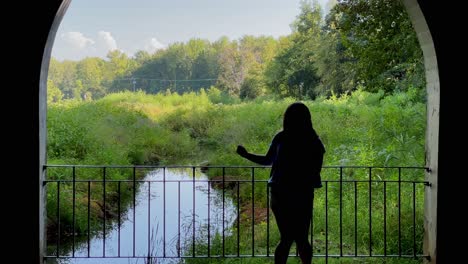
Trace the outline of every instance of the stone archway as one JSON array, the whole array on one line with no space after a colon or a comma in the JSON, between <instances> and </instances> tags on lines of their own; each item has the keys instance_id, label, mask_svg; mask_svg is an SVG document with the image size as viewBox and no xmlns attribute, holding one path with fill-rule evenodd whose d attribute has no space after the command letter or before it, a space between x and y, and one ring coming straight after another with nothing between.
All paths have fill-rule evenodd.
<instances>
[{"instance_id":1,"label":"stone archway","mask_svg":"<svg viewBox=\"0 0 468 264\"><path fill-rule=\"evenodd\" d=\"M436 54L433 40L421 8L416 0L402 0L410 17L423 52L425 69L427 98L427 115L426 138L426 145L425 149L426 155L426 167L430 168L430 171L426 172L426 180L432 184L425 189L425 214L424 227L425 231L424 242L424 254L432 257L427 263L436 263L437 250L436 246L437 236L437 211L438 177L439 131L440 88L438 67Z\"/></svg>"},{"instance_id":2,"label":"stone archway","mask_svg":"<svg viewBox=\"0 0 468 264\"><path fill-rule=\"evenodd\" d=\"M431 169L426 175L426 180L430 182L431 186L426 188L425 197L425 224L424 253L432 257L427 263L436 263L437 255L437 211L438 201L437 196L438 192L439 142L439 125L440 89L439 74L436 54L432 36L423 13L417 0L402 0L409 14L416 32L423 52L425 66L427 97L426 161L426 166ZM32 187L34 212L35 212L33 228L33 245L34 263L43 263L43 255L45 243L45 202L43 185L44 173L44 167L46 160L46 90L48 71L52 48L57 30L71 0L56 0L47 4L48 20L43 23L47 30L47 36L41 44L43 52L40 64L40 77L35 84L36 88L32 88L33 100L36 102L33 107L33 135L36 139L33 148L33 167L35 172L28 181Z\"/></svg>"},{"instance_id":3,"label":"stone archway","mask_svg":"<svg viewBox=\"0 0 468 264\"><path fill-rule=\"evenodd\" d=\"M43 182L45 178L45 173L44 166L46 163L46 145L47 131L46 124L47 102L47 82L49 66L51 57L51 53L57 30L66 12L71 0L58 0L48 6L49 15L55 15L52 17L52 23L48 25L49 29L45 42L40 69L40 77L38 85L39 90L34 93L34 99L38 104L38 113L33 120L34 127L38 128L33 133L38 132L38 144L34 148L37 152L38 157L37 162L33 165L37 166L39 179L30 179L34 182L35 188L33 194L36 199L35 205L38 209L37 219L35 228L39 237L34 237L35 247L33 250L35 263L44 263L44 256L46 245L46 236L45 221L46 217L45 194L45 190Z\"/></svg>"}]
</instances>

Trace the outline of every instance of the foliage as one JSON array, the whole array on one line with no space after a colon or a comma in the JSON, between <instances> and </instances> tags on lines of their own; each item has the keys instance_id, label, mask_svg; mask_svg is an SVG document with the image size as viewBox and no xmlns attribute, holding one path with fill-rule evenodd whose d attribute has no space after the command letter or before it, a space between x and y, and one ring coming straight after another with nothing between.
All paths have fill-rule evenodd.
<instances>
[{"instance_id":1,"label":"foliage","mask_svg":"<svg viewBox=\"0 0 468 264\"><path fill-rule=\"evenodd\" d=\"M109 95L99 100L88 102L76 100L65 100L49 105L48 124L48 164L101 164L105 165L150 164L162 164L254 165L235 154L236 145L244 144L250 152L266 153L272 138L281 128L283 111L294 99L273 100L237 101L225 102L221 91L213 87L206 92L178 94L174 93L162 93L151 95L140 92L126 92ZM412 88L408 91L385 96L383 91L376 93L359 90L350 95L315 101L303 101L311 110L314 125L326 146L325 165L402 166L424 166L425 107L416 88ZM91 185L92 200L88 201L86 184L79 183L76 190L76 233L87 234L87 203L91 203L91 234L102 229L102 206L98 203L103 190L101 184ZM66 182L60 186L61 206L61 229L68 233L72 225L72 184ZM50 230L56 230L57 184L51 182L48 186L48 214ZM116 212L117 190L116 184L108 184L106 188L107 213L113 216ZM256 184L253 193L256 207L264 209L267 199L264 185ZM48 180L70 180L72 175L70 169L48 169ZM109 170L106 175L107 180L132 179L132 170ZM102 179L102 171L87 169L76 169L78 179ZM226 170L227 176L251 180L251 170L242 169ZM252 189L247 183L239 189L241 206L251 201ZM344 174L352 179L367 179L368 175L363 170L349 169ZM132 186L121 190L122 206L131 202ZM269 169L255 169L255 179L268 179ZM390 179L396 177L394 173L374 171L374 177ZM339 176L331 170L324 170L323 179L336 180ZM336 188L330 185L330 202L337 202ZM210 178L219 177L220 171L211 168L207 173ZM419 179L420 174L404 173L408 179ZM323 197L317 195L317 204L323 204ZM381 186L375 186L375 195L379 195ZM359 221L363 223L367 216L363 213ZM262 230L262 224L256 223L256 230ZM317 216L321 219L322 209L318 209ZM260 251L266 246L258 242ZM249 234L243 231L242 236L249 238ZM382 216L374 212L375 220ZM227 195L235 195L232 191L227 191ZM317 224L317 228L323 228L323 224ZM411 241L410 236L403 241ZM272 238L278 235L273 231ZM244 226L242 230L251 230ZM403 211L405 215L412 213Z\"/></svg>"},{"instance_id":2,"label":"foliage","mask_svg":"<svg viewBox=\"0 0 468 264\"><path fill-rule=\"evenodd\" d=\"M325 24L322 30L321 44L318 49L315 64L317 68L317 73L320 78L320 82L315 89L316 94L329 97L333 95L333 94L338 95L350 93L356 89L355 72L353 66L353 60L346 56L346 48L341 39L341 34L335 21L335 16L340 16L334 10L327 15Z\"/></svg>"},{"instance_id":3,"label":"foliage","mask_svg":"<svg viewBox=\"0 0 468 264\"><path fill-rule=\"evenodd\" d=\"M63 94L61 90L55 85L53 81L49 79L47 83L47 88L48 86L47 93L47 103L50 104L58 102L62 100L63 96Z\"/></svg>"},{"instance_id":4,"label":"foliage","mask_svg":"<svg viewBox=\"0 0 468 264\"><path fill-rule=\"evenodd\" d=\"M100 100L87 103L67 100L49 106L48 123L48 153L49 159L92 164L145 164L146 162L167 164L190 160L196 163L195 157L200 157L199 151L207 155L200 160L209 160L213 165L250 164L236 155L234 151L237 144L245 144L248 149L255 152L266 152L272 138L281 128L283 111L295 99L287 99L279 101L261 100L246 102L231 100L219 90L213 87L206 92L179 94L178 93L149 95L142 92L134 93L128 92L110 95ZM385 96L383 91L374 94L359 89L351 95L313 101L304 101L311 110L314 125L328 149L326 155L325 164L348 164L370 166L382 166L399 165L416 166L424 164L424 152L425 106L422 102L417 88L410 88L409 92L397 92L390 96Z\"/></svg>"},{"instance_id":5,"label":"foliage","mask_svg":"<svg viewBox=\"0 0 468 264\"><path fill-rule=\"evenodd\" d=\"M58 88L62 93L64 99L72 99L87 100L98 99L110 93L141 90L153 94L168 91L179 94L200 91L215 86L231 98L236 97L247 100L267 95L281 98L290 97L298 99L314 99L321 96L330 97L334 94L338 96L360 89L375 92L381 90L388 94L400 91L405 91L412 87L422 90L425 84L422 52L408 16L401 1L385 0L344 0L326 8L330 11L324 20L318 1L304 0L300 2L300 12L292 23L292 33L277 39L266 36L252 36L246 35L236 40L231 40L226 37L222 37L213 42L207 40L194 38L185 42L172 43L166 48L157 50L151 54L141 50L131 57L117 50L109 52L106 60L98 58L87 58L76 62L51 60L49 78L52 82L50 89Z\"/></svg>"},{"instance_id":6,"label":"foliage","mask_svg":"<svg viewBox=\"0 0 468 264\"><path fill-rule=\"evenodd\" d=\"M353 71L355 75L355 82L363 85L368 91L376 91L382 88L386 93L397 89L404 90L408 87L407 80L411 80L416 87L422 88L424 84L424 79L422 52L410 20L401 1L387 0L346 0L340 2L332 9L329 23L335 24L335 31L339 32L340 39L345 48L345 57L352 62Z\"/></svg>"},{"instance_id":7,"label":"foliage","mask_svg":"<svg viewBox=\"0 0 468 264\"><path fill-rule=\"evenodd\" d=\"M293 32L289 37L288 45L284 48L280 50L268 68L267 79L268 86L276 93L286 96L291 96L297 98L315 98L314 90L319 81L314 63L320 40L320 29L322 21L320 7L316 1L313 4L307 1L301 1L301 11L292 26Z\"/></svg>"}]
</instances>

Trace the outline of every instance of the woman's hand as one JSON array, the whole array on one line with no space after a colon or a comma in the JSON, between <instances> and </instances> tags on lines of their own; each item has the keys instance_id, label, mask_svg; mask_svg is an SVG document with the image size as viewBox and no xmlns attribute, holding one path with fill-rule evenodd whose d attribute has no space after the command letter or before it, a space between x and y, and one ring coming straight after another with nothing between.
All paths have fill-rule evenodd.
<instances>
[{"instance_id":1,"label":"woman's hand","mask_svg":"<svg viewBox=\"0 0 468 264\"><path fill-rule=\"evenodd\" d=\"M238 145L237 148L236 152L241 156L244 157L248 154L247 150L242 145Z\"/></svg>"}]
</instances>

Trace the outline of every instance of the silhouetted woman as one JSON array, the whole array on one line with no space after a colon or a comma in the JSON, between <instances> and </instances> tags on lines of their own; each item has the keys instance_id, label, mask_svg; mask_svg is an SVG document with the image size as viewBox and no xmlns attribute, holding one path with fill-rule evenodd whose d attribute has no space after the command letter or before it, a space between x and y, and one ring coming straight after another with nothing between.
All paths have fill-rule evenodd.
<instances>
[{"instance_id":1,"label":"silhouetted woman","mask_svg":"<svg viewBox=\"0 0 468 264\"><path fill-rule=\"evenodd\" d=\"M275 251L275 264L285 264L292 244L295 240L302 263L312 263L312 248L308 239L308 234L311 221L314 193L314 188L322 187L320 174L325 150L324 146L312 125L310 111L304 103L297 102L290 105L284 113L283 130L276 134L266 155L258 155L250 153L240 144L237 148L237 154L253 162L263 165L272 165L269 182L271 197L271 207L275 216L280 234L280 242Z\"/></svg>"}]
</instances>

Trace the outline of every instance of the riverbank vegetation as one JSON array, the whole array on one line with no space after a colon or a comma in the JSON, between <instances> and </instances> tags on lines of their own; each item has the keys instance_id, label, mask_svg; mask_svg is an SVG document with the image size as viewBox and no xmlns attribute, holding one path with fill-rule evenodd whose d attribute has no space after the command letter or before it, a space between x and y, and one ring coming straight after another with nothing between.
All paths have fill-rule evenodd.
<instances>
[{"instance_id":1,"label":"riverbank vegetation","mask_svg":"<svg viewBox=\"0 0 468 264\"><path fill-rule=\"evenodd\" d=\"M100 100L89 102L65 102L50 106L48 119L49 135L48 153L50 164L103 164L136 165L149 164L170 165L174 164L195 165L254 165L242 159L235 153L236 145L243 143L252 152L265 153L274 134L281 129L283 112L294 99L263 100L226 104L217 103L219 90L213 88L207 92L203 91L199 93L146 95L142 92L135 93L127 92L110 95ZM382 93L373 93L358 91L349 96L323 98L313 101L304 101L311 109L314 125L327 147L324 165L401 166L424 166L425 105L413 89L408 92L386 96ZM87 234L87 185L77 185L76 233ZM72 184L61 185L62 231L71 227ZM92 220L97 227L102 221L102 184L92 184ZM108 183L106 187L107 212L110 216L116 213L117 185ZM266 207L266 190L264 184L258 184L254 191L256 208L260 210ZM77 179L102 179L102 170L77 168ZM105 179L132 179L132 169L109 169ZM56 201L54 185L49 185L49 219L56 220ZM240 188L242 210L249 206L252 193L250 185L246 184ZM246 169L228 169L225 175L239 179L250 179L252 173ZM366 179L367 171L349 168L345 173L346 179ZM51 169L49 176L71 179L71 169ZM394 179L396 171L378 171L372 176L387 179ZM131 201L132 185L121 188L122 201ZM323 175L325 180L336 180L340 176L336 171L325 169ZM258 170L255 175L255 179L268 179L268 170ZM421 179L421 173L405 172L405 179ZM221 172L210 168L207 176L219 179ZM337 186L330 184L330 191L336 205ZM384 186L376 184L374 194L375 200ZM319 191L315 203L323 204L323 192ZM368 208L364 199L359 208ZM351 191L345 191L345 195L353 195ZM365 191L358 196L366 197ZM324 212L317 211L317 217ZM351 190L353 186L345 186Z\"/></svg>"}]
</instances>

